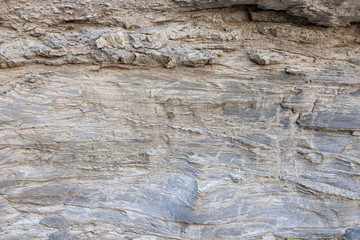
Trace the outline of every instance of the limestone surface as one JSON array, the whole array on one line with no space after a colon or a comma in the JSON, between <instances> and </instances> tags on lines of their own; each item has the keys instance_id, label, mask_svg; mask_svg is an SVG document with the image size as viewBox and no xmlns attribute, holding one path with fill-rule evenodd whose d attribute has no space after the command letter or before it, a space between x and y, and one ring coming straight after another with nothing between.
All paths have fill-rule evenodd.
<instances>
[{"instance_id":1,"label":"limestone surface","mask_svg":"<svg viewBox=\"0 0 360 240\"><path fill-rule=\"evenodd\" d=\"M359 2L355 0L332 1L308 0L227 0L108 0L43 0L0 0L0 240L38 239L42 240L187 239L218 239L283 240L287 239L352 240L360 238L360 24Z\"/></svg>"}]
</instances>

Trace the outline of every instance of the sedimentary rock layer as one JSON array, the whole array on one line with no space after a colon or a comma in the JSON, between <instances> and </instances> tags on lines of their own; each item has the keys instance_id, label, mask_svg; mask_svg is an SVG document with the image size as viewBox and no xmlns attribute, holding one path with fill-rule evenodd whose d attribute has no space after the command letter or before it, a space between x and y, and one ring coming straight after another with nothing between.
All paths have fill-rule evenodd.
<instances>
[{"instance_id":1,"label":"sedimentary rock layer","mask_svg":"<svg viewBox=\"0 0 360 240\"><path fill-rule=\"evenodd\" d=\"M0 239L264 239L357 239L360 232L360 26L354 22L359 21L359 3L351 1L309 1L209 1L95 1L1 1L0 14Z\"/></svg>"}]
</instances>

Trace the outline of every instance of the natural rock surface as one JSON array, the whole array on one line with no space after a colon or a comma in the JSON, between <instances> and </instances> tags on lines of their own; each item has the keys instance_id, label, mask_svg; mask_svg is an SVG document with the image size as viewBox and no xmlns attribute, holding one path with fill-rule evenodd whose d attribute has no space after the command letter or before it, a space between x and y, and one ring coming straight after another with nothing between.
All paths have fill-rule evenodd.
<instances>
[{"instance_id":1,"label":"natural rock surface","mask_svg":"<svg viewBox=\"0 0 360 240\"><path fill-rule=\"evenodd\" d=\"M240 0L120 0L44 1L0 0L0 239L9 240L32 239L68 240L117 239L332 239L351 240L360 238L360 26L359 1L282 0L250 1Z\"/></svg>"}]
</instances>

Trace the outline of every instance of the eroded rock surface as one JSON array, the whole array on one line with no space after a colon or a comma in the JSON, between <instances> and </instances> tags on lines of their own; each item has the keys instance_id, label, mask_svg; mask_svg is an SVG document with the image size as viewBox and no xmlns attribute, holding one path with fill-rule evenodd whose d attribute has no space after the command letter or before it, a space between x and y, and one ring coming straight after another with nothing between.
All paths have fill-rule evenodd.
<instances>
[{"instance_id":1,"label":"eroded rock surface","mask_svg":"<svg viewBox=\"0 0 360 240\"><path fill-rule=\"evenodd\" d=\"M0 14L0 239L69 239L73 240L112 239L260 239L264 240L303 239L359 239L360 205L360 26L355 22L359 21L359 5L357 1L308 1L304 0L260 1L165 0L161 1L33 1L1 1ZM337 26L329 28L316 25Z\"/></svg>"}]
</instances>

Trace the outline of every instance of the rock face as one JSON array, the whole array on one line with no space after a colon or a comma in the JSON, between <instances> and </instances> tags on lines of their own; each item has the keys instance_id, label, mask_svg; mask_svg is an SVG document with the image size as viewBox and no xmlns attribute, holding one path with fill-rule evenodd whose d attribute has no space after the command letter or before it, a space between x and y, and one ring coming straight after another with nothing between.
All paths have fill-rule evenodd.
<instances>
[{"instance_id":1,"label":"rock face","mask_svg":"<svg viewBox=\"0 0 360 240\"><path fill-rule=\"evenodd\" d=\"M285 0L251 1L180 0L42 1L1 1L0 21L0 239L69 239L73 240L112 239L334 239L351 240L360 238L360 26L360 3L354 0L332 1Z\"/></svg>"},{"instance_id":2,"label":"rock face","mask_svg":"<svg viewBox=\"0 0 360 240\"><path fill-rule=\"evenodd\" d=\"M205 9L217 7L226 7L245 4L246 5L252 4L262 9L269 10L282 10L292 15L306 18L311 22L316 24L328 26L347 25L352 22L358 22L360 19L360 2L357 0L330 0L326 1L320 0L266 0L264 1L254 0L184 0L173 0L182 6L191 7L197 9ZM254 13L250 14L257 19L261 18L262 14L255 15Z\"/></svg>"}]
</instances>

